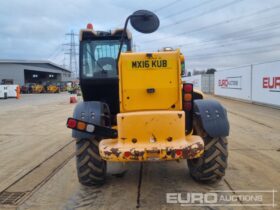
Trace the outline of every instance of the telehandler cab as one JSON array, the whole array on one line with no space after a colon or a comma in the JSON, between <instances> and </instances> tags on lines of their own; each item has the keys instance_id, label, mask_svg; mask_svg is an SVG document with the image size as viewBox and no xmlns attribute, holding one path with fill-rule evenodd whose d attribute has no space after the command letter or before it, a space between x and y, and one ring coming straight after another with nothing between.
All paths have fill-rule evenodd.
<instances>
[{"instance_id":1,"label":"telehandler cab","mask_svg":"<svg viewBox=\"0 0 280 210\"><path fill-rule=\"evenodd\" d=\"M127 26L129 21L135 30L144 33L153 33L159 26L159 18L151 12L144 10L139 10L130 15L126 20L124 29L107 32L93 30L92 24L88 24L87 29L80 31L80 85L84 101L77 104L72 118L68 118L67 127L72 129L72 135L76 140L76 148L77 172L80 183L87 185L100 185L105 182L107 161L119 162L136 161L156 161L185 159L188 163L190 174L196 181L209 182L219 181L224 175L227 164L227 137L229 133L229 126L226 110L216 101L203 99L202 93L193 89L193 84L183 84L181 78L183 57L179 50L141 53L131 52L132 38Z\"/></svg>"}]
</instances>

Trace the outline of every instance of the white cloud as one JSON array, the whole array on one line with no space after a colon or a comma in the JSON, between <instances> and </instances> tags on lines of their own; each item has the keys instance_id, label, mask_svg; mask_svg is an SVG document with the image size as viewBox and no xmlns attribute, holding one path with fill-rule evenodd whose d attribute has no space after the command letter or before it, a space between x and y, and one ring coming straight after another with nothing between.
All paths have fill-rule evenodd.
<instances>
[{"instance_id":1,"label":"white cloud","mask_svg":"<svg viewBox=\"0 0 280 210\"><path fill-rule=\"evenodd\" d=\"M49 58L60 45L61 51L55 60L62 63L64 55L62 49L62 44L67 42L66 37L63 35L73 29L77 34L80 28L84 28L88 22L92 22L97 30L108 30L122 25L127 16L136 10L141 9L155 10L165 5L174 1L150 0L133 1L129 0L105 0L101 1L93 0L50 0L46 1L40 0L11 0L0 2L0 58L43 59ZM233 51L238 52L247 48L258 47L274 44L280 44L279 35L279 29L277 25L269 27L265 30L254 33L260 25L280 21L280 8L272 11L247 18L220 25L212 28L190 33L191 31L223 21L228 20L260 10L267 8L272 8L280 4L278 1L272 0L261 1L255 0L245 0L237 3L230 6L213 12L208 12L220 6L231 2L231 0L216 0L206 3L195 9L190 9L206 1L202 0L197 1L181 0L169 7L156 12L161 20L161 28L155 33L146 35L140 34L132 30L134 35L136 44L140 50L151 49L157 49L168 46L174 46L183 45L182 50L187 58L209 54L218 55L225 51ZM277 59L280 55L278 50L261 54L238 55L227 57L218 56L214 58L205 59L187 59L187 67L192 68L200 68L238 66L246 63L255 63L260 61ZM250 34L255 36L250 38L236 40L246 34L242 30L250 30ZM228 34L233 33L238 31L242 31L231 37L223 38ZM175 23L183 19L190 19L179 24ZM216 39L217 41L209 42L206 40ZM174 15L177 12L181 14ZM167 25L171 25L168 27L163 27ZM182 12L185 8L186 12Z\"/></svg>"}]
</instances>

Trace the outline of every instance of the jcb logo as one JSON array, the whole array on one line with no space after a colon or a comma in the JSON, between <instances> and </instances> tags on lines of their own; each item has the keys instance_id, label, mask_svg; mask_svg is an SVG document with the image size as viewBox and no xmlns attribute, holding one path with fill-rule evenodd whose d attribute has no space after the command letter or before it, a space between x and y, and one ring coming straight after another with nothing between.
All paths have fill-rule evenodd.
<instances>
[{"instance_id":1,"label":"jcb logo","mask_svg":"<svg viewBox=\"0 0 280 210\"><path fill-rule=\"evenodd\" d=\"M132 68L166 68L168 63L167 60L147 60L143 61L132 61Z\"/></svg>"}]
</instances>

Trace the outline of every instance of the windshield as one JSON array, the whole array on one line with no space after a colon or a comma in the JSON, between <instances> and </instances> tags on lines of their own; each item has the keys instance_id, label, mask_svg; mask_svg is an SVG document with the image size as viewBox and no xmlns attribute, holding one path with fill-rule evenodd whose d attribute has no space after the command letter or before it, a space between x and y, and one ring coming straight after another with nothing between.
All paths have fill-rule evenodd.
<instances>
[{"instance_id":1,"label":"windshield","mask_svg":"<svg viewBox=\"0 0 280 210\"><path fill-rule=\"evenodd\" d=\"M95 77L99 78L116 77L117 75L117 68L116 64L120 42L119 40L95 40L93 41L88 41L83 43L82 46L82 77ZM122 49L122 53L123 52L127 51L127 44L124 44Z\"/></svg>"}]
</instances>

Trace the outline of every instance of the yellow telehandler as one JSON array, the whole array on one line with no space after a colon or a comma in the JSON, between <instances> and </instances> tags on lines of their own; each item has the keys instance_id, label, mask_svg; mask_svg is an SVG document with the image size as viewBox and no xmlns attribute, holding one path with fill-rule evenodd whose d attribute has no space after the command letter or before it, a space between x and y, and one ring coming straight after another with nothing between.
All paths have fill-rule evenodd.
<instances>
[{"instance_id":1,"label":"yellow telehandler","mask_svg":"<svg viewBox=\"0 0 280 210\"><path fill-rule=\"evenodd\" d=\"M129 21L135 30L144 33L151 33L159 28L159 19L154 13L144 10L138 10L126 19L124 29L107 32L94 30L92 25L88 24L87 29L81 30L80 35L80 83L83 99L75 108L73 116L67 119L67 127L72 129L72 135L76 140L76 146L77 172L80 183L87 185L100 185L105 182L107 162L150 161L164 161L185 159L188 163L190 174L195 180L203 182L214 182L219 180L224 176L227 165L227 137L229 133L229 124L225 108L218 102L214 100L203 99L203 94L193 89L193 84L182 83L181 76L184 59L179 50L175 50L155 52L141 52L137 53L131 52L132 46L132 38L127 26Z\"/></svg>"},{"instance_id":2,"label":"yellow telehandler","mask_svg":"<svg viewBox=\"0 0 280 210\"><path fill-rule=\"evenodd\" d=\"M47 92L50 93L60 93L60 88L59 84L53 83L49 83L46 87Z\"/></svg>"},{"instance_id":3,"label":"yellow telehandler","mask_svg":"<svg viewBox=\"0 0 280 210\"><path fill-rule=\"evenodd\" d=\"M40 84L34 84L32 87L32 93L45 93L46 91L44 85Z\"/></svg>"}]
</instances>

